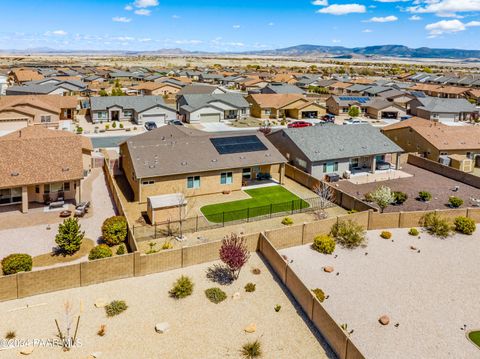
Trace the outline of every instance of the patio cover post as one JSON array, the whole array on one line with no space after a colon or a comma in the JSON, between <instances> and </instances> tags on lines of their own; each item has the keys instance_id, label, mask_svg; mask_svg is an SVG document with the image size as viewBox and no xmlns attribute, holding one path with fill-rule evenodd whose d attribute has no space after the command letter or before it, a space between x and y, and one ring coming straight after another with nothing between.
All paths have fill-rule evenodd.
<instances>
[{"instance_id":1,"label":"patio cover post","mask_svg":"<svg viewBox=\"0 0 480 359\"><path fill-rule=\"evenodd\" d=\"M399 170L400 168L400 155L398 152L396 155L396 165L395 163L396 168L394 169Z\"/></svg>"},{"instance_id":2,"label":"patio cover post","mask_svg":"<svg viewBox=\"0 0 480 359\"><path fill-rule=\"evenodd\" d=\"M27 213L28 211L28 187L26 186L22 186L22 213Z\"/></svg>"}]
</instances>

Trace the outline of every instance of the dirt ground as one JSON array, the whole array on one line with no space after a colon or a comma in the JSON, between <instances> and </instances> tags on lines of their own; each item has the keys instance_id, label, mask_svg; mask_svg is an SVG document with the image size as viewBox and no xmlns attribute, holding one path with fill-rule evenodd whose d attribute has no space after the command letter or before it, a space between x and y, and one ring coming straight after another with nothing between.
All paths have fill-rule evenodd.
<instances>
[{"instance_id":1,"label":"dirt ground","mask_svg":"<svg viewBox=\"0 0 480 359\"><path fill-rule=\"evenodd\" d=\"M58 319L60 327L64 328L65 319L63 304L66 300L72 301L75 317L80 310L81 316L78 335L82 345L64 354L59 348L35 348L29 358L87 358L89 354L99 353L99 358L135 358L196 359L241 358L240 349L244 344L258 339L262 344L263 358L287 359L322 358L334 358L330 348L324 343L316 330L303 318L301 310L289 297L257 254L253 254L237 281L232 284L223 286L207 280L205 270L214 263L209 263L143 277L132 278L32 297L24 299L0 303L0 333L3 337L7 331L14 330L19 340L45 339L55 338L56 332L54 319ZM193 294L187 298L178 300L169 297L168 293L174 281L183 274L192 278L194 285ZM117 299L126 301L128 309L116 317L107 318L103 308L95 308L94 304L99 297L109 301ZM210 303L203 291L211 287L221 287L229 297L219 304ZM172 329L163 335L155 332L155 324L167 321ZM1 358L19 358L18 349L8 349L0 353ZM256 283L256 292L246 294L244 287L247 282ZM256 324L256 332L248 334L243 330L252 323ZM106 324L106 335L101 337L96 334L102 324ZM261 274L256 276L250 271L254 268L260 268ZM282 306L280 312L275 312L274 307L278 304ZM233 299L234 293L239 293L239 298Z\"/></svg>"}]
</instances>

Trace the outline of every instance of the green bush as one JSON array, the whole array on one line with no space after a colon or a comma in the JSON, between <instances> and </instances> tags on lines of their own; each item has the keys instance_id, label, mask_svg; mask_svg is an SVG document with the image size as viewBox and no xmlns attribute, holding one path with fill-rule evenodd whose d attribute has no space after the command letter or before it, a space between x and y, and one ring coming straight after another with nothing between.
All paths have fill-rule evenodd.
<instances>
[{"instance_id":1,"label":"green bush","mask_svg":"<svg viewBox=\"0 0 480 359\"><path fill-rule=\"evenodd\" d=\"M347 248L353 248L357 247L365 242L366 238L365 236L366 232L364 228L359 224L351 220L347 220L345 221L339 221L333 225L330 232L330 236L334 237L338 243Z\"/></svg>"},{"instance_id":2,"label":"green bush","mask_svg":"<svg viewBox=\"0 0 480 359\"><path fill-rule=\"evenodd\" d=\"M417 236L419 235L419 231L415 228L411 228L408 233L409 235L413 236Z\"/></svg>"},{"instance_id":3,"label":"green bush","mask_svg":"<svg viewBox=\"0 0 480 359\"><path fill-rule=\"evenodd\" d=\"M205 294L208 299L212 302L216 304L217 304L225 300L227 297L226 293L219 288L217 287L213 288L210 288L206 290L205 289Z\"/></svg>"},{"instance_id":4,"label":"green bush","mask_svg":"<svg viewBox=\"0 0 480 359\"><path fill-rule=\"evenodd\" d=\"M311 290L315 295L319 302L323 302L325 299L325 295L322 289L316 288Z\"/></svg>"},{"instance_id":5,"label":"green bush","mask_svg":"<svg viewBox=\"0 0 480 359\"><path fill-rule=\"evenodd\" d=\"M430 234L440 237L444 238L450 235L452 229L450 225L447 220L441 218L436 212L431 212L424 215L420 220L420 225L424 227Z\"/></svg>"},{"instance_id":6,"label":"green bush","mask_svg":"<svg viewBox=\"0 0 480 359\"><path fill-rule=\"evenodd\" d=\"M2 259L1 263L2 269L4 275L9 275L14 274L20 272L26 272L32 270L32 265L33 261L31 256L27 254L12 254Z\"/></svg>"},{"instance_id":7,"label":"green bush","mask_svg":"<svg viewBox=\"0 0 480 359\"><path fill-rule=\"evenodd\" d=\"M392 237L392 233L388 231L383 231L380 233L380 237L384 239L390 239Z\"/></svg>"},{"instance_id":8,"label":"green bush","mask_svg":"<svg viewBox=\"0 0 480 359\"><path fill-rule=\"evenodd\" d=\"M249 359L258 358L262 356L261 344L257 339L256 341L247 343L248 344L243 345L241 352L241 353L245 358Z\"/></svg>"},{"instance_id":9,"label":"green bush","mask_svg":"<svg viewBox=\"0 0 480 359\"><path fill-rule=\"evenodd\" d=\"M284 225L289 226L294 224L294 221L289 217L285 217L282 221L281 223Z\"/></svg>"},{"instance_id":10,"label":"green bush","mask_svg":"<svg viewBox=\"0 0 480 359\"><path fill-rule=\"evenodd\" d=\"M114 216L109 218L108 218L103 222L102 229L102 233L103 239L107 244L111 246L119 244L125 240L127 235L127 223L124 216Z\"/></svg>"},{"instance_id":11,"label":"green bush","mask_svg":"<svg viewBox=\"0 0 480 359\"><path fill-rule=\"evenodd\" d=\"M103 258L112 257L113 254L111 248L104 244L101 244L96 246L91 249L88 258L90 260L94 260Z\"/></svg>"},{"instance_id":12,"label":"green bush","mask_svg":"<svg viewBox=\"0 0 480 359\"><path fill-rule=\"evenodd\" d=\"M116 254L118 255L122 255L126 253L126 248L124 244L121 244L117 249Z\"/></svg>"},{"instance_id":13,"label":"green bush","mask_svg":"<svg viewBox=\"0 0 480 359\"><path fill-rule=\"evenodd\" d=\"M408 196L406 193L398 191L394 191L396 192L393 192L394 204L399 205L403 204L408 198Z\"/></svg>"},{"instance_id":14,"label":"green bush","mask_svg":"<svg viewBox=\"0 0 480 359\"><path fill-rule=\"evenodd\" d=\"M8 331L5 336L5 339L10 340L14 339L16 336L16 332L14 331Z\"/></svg>"},{"instance_id":15,"label":"green bush","mask_svg":"<svg viewBox=\"0 0 480 359\"><path fill-rule=\"evenodd\" d=\"M327 235L323 234L325 235L319 235L314 238L313 246L313 250L314 249L319 252L325 254L331 254L334 252L336 245L335 241L331 236Z\"/></svg>"},{"instance_id":16,"label":"green bush","mask_svg":"<svg viewBox=\"0 0 480 359\"><path fill-rule=\"evenodd\" d=\"M105 306L105 310L108 317L112 317L118 315L123 312L128 308L125 301L121 300L114 300L109 304Z\"/></svg>"},{"instance_id":17,"label":"green bush","mask_svg":"<svg viewBox=\"0 0 480 359\"><path fill-rule=\"evenodd\" d=\"M68 255L72 255L80 249L82 241L84 237L84 233L80 229L81 227L79 223L77 218L67 218L59 225L58 232L55 238L55 241L58 246L64 253Z\"/></svg>"},{"instance_id":18,"label":"green bush","mask_svg":"<svg viewBox=\"0 0 480 359\"><path fill-rule=\"evenodd\" d=\"M464 202L462 199L454 196L451 196L449 199L449 203L450 207L455 208L457 208L461 206Z\"/></svg>"},{"instance_id":19,"label":"green bush","mask_svg":"<svg viewBox=\"0 0 480 359\"><path fill-rule=\"evenodd\" d=\"M281 310L281 306L282 305L279 304L275 305L274 309L277 313L278 312Z\"/></svg>"},{"instance_id":20,"label":"green bush","mask_svg":"<svg viewBox=\"0 0 480 359\"><path fill-rule=\"evenodd\" d=\"M184 298L192 294L194 285L190 278L182 275L174 284L173 288L169 291L170 296L174 298L179 299Z\"/></svg>"},{"instance_id":21,"label":"green bush","mask_svg":"<svg viewBox=\"0 0 480 359\"><path fill-rule=\"evenodd\" d=\"M247 283L244 288L246 292L254 292L256 289L256 284L249 282L251 283Z\"/></svg>"},{"instance_id":22,"label":"green bush","mask_svg":"<svg viewBox=\"0 0 480 359\"><path fill-rule=\"evenodd\" d=\"M474 220L470 218L469 218L461 216L455 218L454 224L455 228L456 231L467 235L471 235L476 229L476 224Z\"/></svg>"},{"instance_id":23,"label":"green bush","mask_svg":"<svg viewBox=\"0 0 480 359\"><path fill-rule=\"evenodd\" d=\"M420 191L419 193L419 197L421 201L427 202L431 200L432 199L432 195L429 192L425 191Z\"/></svg>"}]
</instances>

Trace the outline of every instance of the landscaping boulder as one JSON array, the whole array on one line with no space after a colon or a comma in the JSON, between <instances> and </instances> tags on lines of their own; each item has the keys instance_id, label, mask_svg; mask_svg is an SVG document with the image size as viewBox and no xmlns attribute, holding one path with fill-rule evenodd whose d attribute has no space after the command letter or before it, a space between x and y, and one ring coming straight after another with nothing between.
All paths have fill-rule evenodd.
<instances>
[{"instance_id":1,"label":"landscaping boulder","mask_svg":"<svg viewBox=\"0 0 480 359\"><path fill-rule=\"evenodd\" d=\"M104 298L99 298L95 300L94 306L97 308L101 308L105 307L108 303L108 299Z\"/></svg>"},{"instance_id":2,"label":"landscaping boulder","mask_svg":"<svg viewBox=\"0 0 480 359\"><path fill-rule=\"evenodd\" d=\"M412 245L411 247L410 245L410 249L413 250L417 250L417 247L416 247Z\"/></svg>"},{"instance_id":3,"label":"landscaping boulder","mask_svg":"<svg viewBox=\"0 0 480 359\"><path fill-rule=\"evenodd\" d=\"M235 301L236 300L240 299L240 294L239 292L235 292L232 297Z\"/></svg>"},{"instance_id":4,"label":"landscaping boulder","mask_svg":"<svg viewBox=\"0 0 480 359\"><path fill-rule=\"evenodd\" d=\"M155 330L156 332L161 334L165 333L170 330L170 324L167 322L162 322L155 325Z\"/></svg>"},{"instance_id":5,"label":"landscaping boulder","mask_svg":"<svg viewBox=\"0 0 480 359\"><path fill-rule=\"evenodd\" d=\"M34 346L30 346L26 347L22 348L22 349L19 353L22 355L28 355L32 354L32 353L34 350Z\"/></svg>"},{"instance_id":6,"label":"landscaping boulder","mask_svg":"<svg viewBox=\"0 0 480 359\"><path fill-rule=\"evenodd\" d=\"M335 269L331 266L326 266L323 268L324 272L329 273L333 272L334 270Z\"/></svg>"},{"instance_id":7,"label":"landscaping boulder","mask_svg":"<svg viewBox=\"0 0 480 359\"><path fill-rule=\"evenodd\" d=\"M245 327L244 331L247 333L252 333L256 332L256 324L254 323L249 324L247 327Z\"/></svg>"},{"instance_id":8,"label":"landscaping boulder","mask_svg":"<svg viewBox=\"0 0 480 359\"><path fill-rule=\"evenodd\" d=\"M390 320L390 319L387 315L383 315L379 318L379 322L383 325L384 325L384 326L389 324Z\"/></svg>"}]
</instances>

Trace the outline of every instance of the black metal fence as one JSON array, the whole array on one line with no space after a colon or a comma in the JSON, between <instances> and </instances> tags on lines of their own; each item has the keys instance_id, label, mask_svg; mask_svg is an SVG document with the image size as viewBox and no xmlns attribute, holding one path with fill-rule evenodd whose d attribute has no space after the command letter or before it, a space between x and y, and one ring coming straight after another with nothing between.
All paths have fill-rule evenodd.
<instances>
[{"instance_id":1,"label":"black metal fence","mask_svg":"<svg viewBox=\"0 0 480 359\"><path fill-rule=\"evenodd\" d=\"M183 219L182 221L174 221L159 223L152 225L133 225L133 234L137 241L142 241L164 237L196 232L211 229L219 228L242 223L247 223L272 218L286 216L301 213L311 212L336 206L334 204L320 197L305 199L301 199L280 203L275 203L265 206L254 207L233 211L229 211L195 216Z\"/></svg>"}]
</instances>

